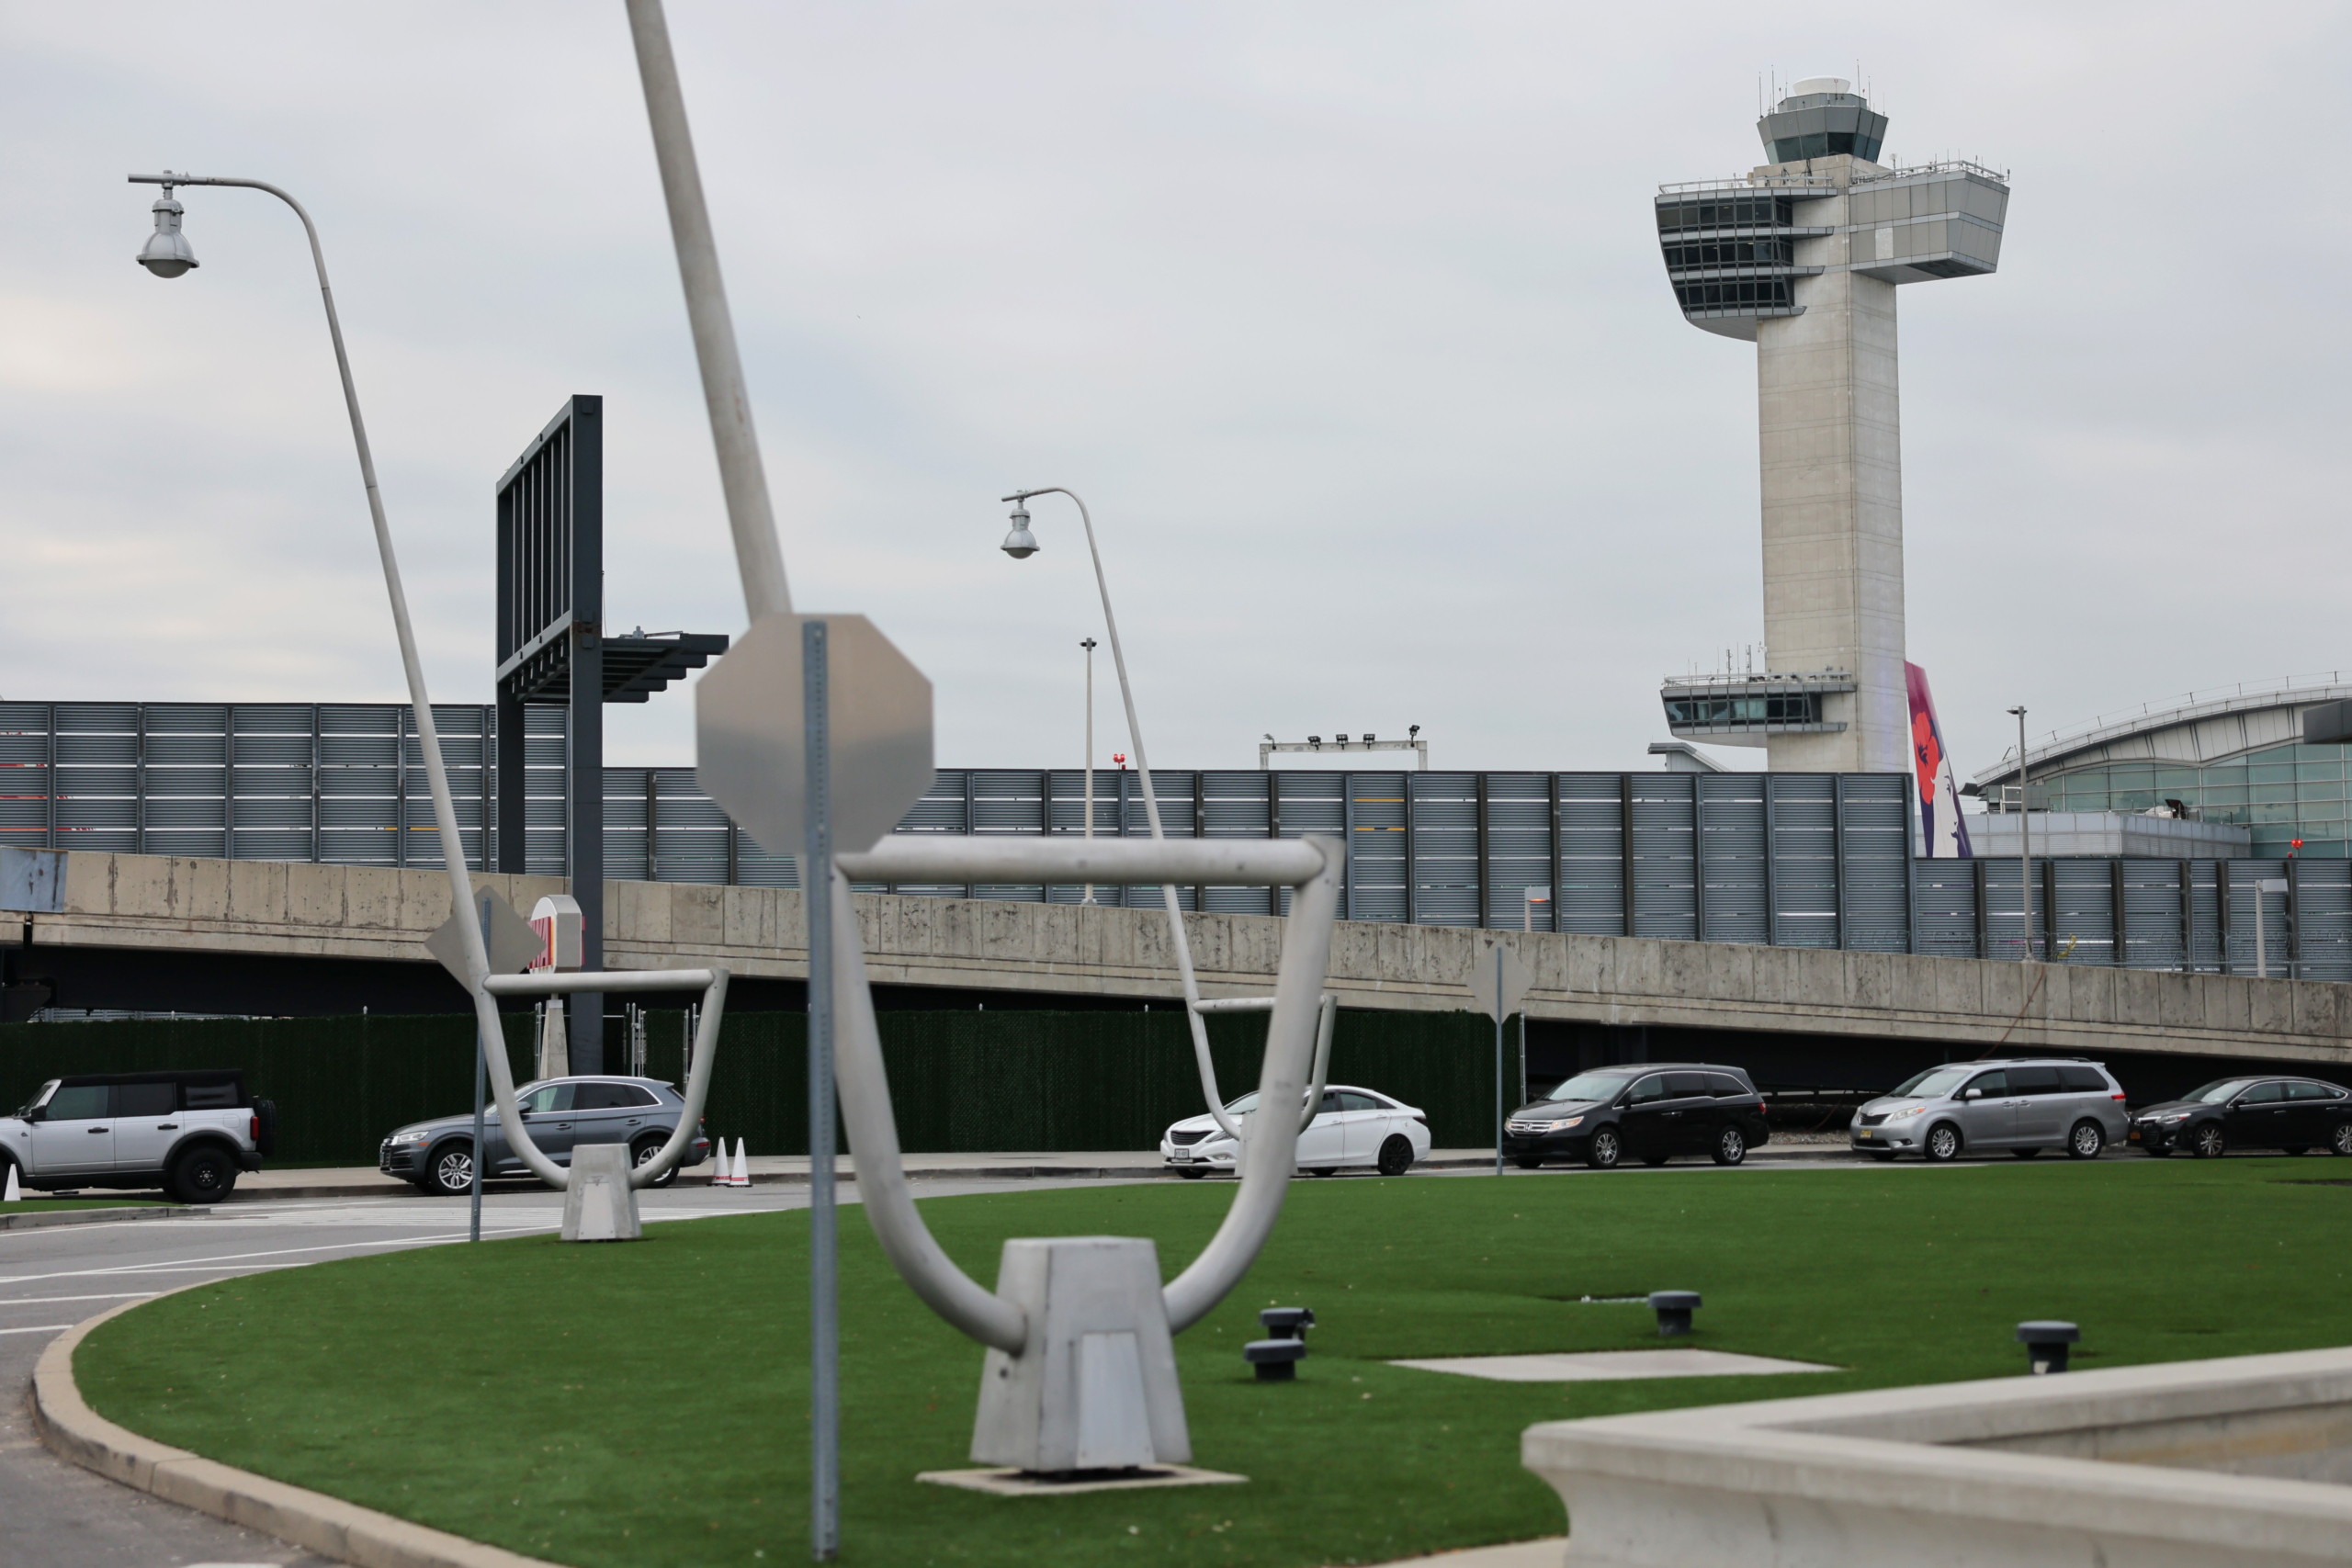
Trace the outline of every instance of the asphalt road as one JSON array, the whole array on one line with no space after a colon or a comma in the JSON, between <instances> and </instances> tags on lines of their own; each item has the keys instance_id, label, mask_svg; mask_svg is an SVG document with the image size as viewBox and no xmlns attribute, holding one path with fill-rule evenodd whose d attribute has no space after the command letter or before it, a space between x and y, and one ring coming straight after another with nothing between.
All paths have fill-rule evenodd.
<instances>
[{"instance_id":1,"label":"asphalt road","mask_svg":"<svg viewBox=\"0 0 2352 1568\"><path fill-rule=\"evenodd\" d=\"M197 1217L0 1231L0 1568L242 1568L284 1564L325 1568L331 1561L123 1487L60 1460L40 1444L30 1423L28 1391L32 1367L57 1332L114 1306L188 1284L342 1258L466 1240L468 1212L463 1201L371 1198L277 1202L232 1202ZM788 1184L719 1191L700 1185L639 1196L645 1221L805 1207L808 1189ZM494 1193L484 1200L484 1236L554 1230L561 1220L560 1196L540 1190ZM924 1182L922 1195L1035 1190L1060 1182Z\"/></svg>"}]
</instances>

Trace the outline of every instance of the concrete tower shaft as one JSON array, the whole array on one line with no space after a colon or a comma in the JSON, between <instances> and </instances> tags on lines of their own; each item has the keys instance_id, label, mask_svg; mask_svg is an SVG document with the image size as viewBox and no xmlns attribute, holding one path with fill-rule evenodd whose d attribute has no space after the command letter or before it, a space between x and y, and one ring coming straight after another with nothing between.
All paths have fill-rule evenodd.
<instances>
[{"instance_id":1,"label":"concrete tower shaft","mask_svg":"<svg viewBox=\"0 0 2352 1568\"><path fill-rule=\"evenodd\" d=\"M1693 326L1757 344L1766 671L1668 681L1663 694L1670 729L1679 737L1767 747L1773 771L1905 771L1912 761L1905 660L1896 288L1905 283L1987 273L1996 269L2007 195L2007 177L1963 163L1894 168L1875 163L1887 123L1843 79L1801 81L1757 127L1774 161L1739 178L1663 187L1656 212L1668 280Z\"/></svg>"}]
</instances>

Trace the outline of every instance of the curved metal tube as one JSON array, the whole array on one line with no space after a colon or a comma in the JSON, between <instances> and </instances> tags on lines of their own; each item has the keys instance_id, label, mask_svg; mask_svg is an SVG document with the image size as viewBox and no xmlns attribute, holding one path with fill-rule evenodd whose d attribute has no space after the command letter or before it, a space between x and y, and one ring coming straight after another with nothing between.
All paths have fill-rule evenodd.
<instances>
[{"instance_id":1,"label":"curved metal tube","mask_svg":"<svg viewBox=\"0 0 2352 1568\"><path fill-rule=\"evenodd\" d=\"M1315 1035L1339 900L1342 848L1326 839L1295 840L1317 846L1326 861L1321 874L1296 889L1287 926L1260 1086L1261 1107L1292 1104L1304 1092ZM1225 1220L1204 1251L1164 1290L1170 1331L1180 1332L1209 1313L1251 1266L1278 1216L1294 1169L1300 1126L1286 1115L1278 1119L1262 1118L1242 1141L1239 1190Z\"/></svg>"},{"instance_id":2,"label":"curved metal tube","mask_svg":"<svg viewBox=\"0 0 2352 1568\"><path fill-rule=\"evenodd\" d=\"M491 1089L500 1114L502 1129L506 1141L531 1171L548 1185L560 1190L569 1189L569 1169L557 1164L530 1139L516 1101L515 1088L503 1043L504 1037L492 987L505 980L533 978L488 975L487 957L474 922L468 921L469 964L479 965L473 989L480 1026L485 1042L497 1042L496 1047L483 1052Z\"/></svg>"},{"instance_id":3,"label":"curved metal tube","mask_svg":"<svg viewBox=\"0 0 2352 1568\"><path fill-rule=\"evenodd\" d=\"M1027 1339L1026 1313L974 1282L939 1247L915 1208L904 1171L850 884L837 866L833 886L836 1066L840 1109L855 1164L861 1205L886 1254L910 1288L948 1323L984 1344L1017 1356Z\"/></svg>"},{"instance_id":4,"label":"curved metal tube","mask_svg":"<svg viewBox=\"0 0 2352 1568\"><path fill-rule=\"evenodd\" d=\"M1027 1337L1026 1314L973 1281L941 1249L916 1210L905 1176L849 882L885 860L933 880L949 878L941 864L964 861L968 840L919 842L890 855L842 856L834 878L837 1080L842 1116L856 1161L862 1206L886 1254L912 1290L947 1321L983 1344L1018 1355ZM1325 1006L1323 986L1338 899L1340 848L1319 839L1230 845L1261 861L1271 852L1285 861L1304 850L1318 862L1318 872L1300 885L1295 897L1272 1010L1260 1103L1277 1106L1305 1092L1310 1061L1327 1050L1334 1008ZM1171 1331L1186 1326L1208 1312L1249 1268L1276 1218L1295 1164L1299 1126L1286 1117L1265 1122L1242 1142L1241 1185L1227 1218L1197 1260L1166 1288ZM987 847L1002 880L1019 881L1042 869L1069 881L1069 848L1035 841ZM1159 854L1204 847L1183 841L1128 845L1130 865L1148 874L1156 863L1131 852Z\"/></svg>"},{"instance_id":5,"label":"curved metal tube","mask_svg":"<svg viewBox=\"0 0 2352 1568\"><path fill-rule=\"evenodd\" d=\"M704 993L680 1121L655 1157L630 1169L630 1186L641 1189L662 1177L689 1150L706 1102L729 972L718 967L679 971L579 972L488 976L482 987L492 996L560 996L573 990L594 990L603 993L666 990L700 987ZM502 1108L502 1126L524 1127L519 1114L509 1123ZM546 1158L532 1144L530 1153Z\"/></svg>"},{"instance_id":6,"label":"curved metal tube","mask_svg":"<svg viewBox=\"0 0 2352 1568\"><path fill-rule=\"evenodd\" d=\"M655 1181L679 1164L689 1150L701 1122L715 1059L718 1030L730 973L722 967L714 970L699 1013L682 1111L672 1134L653 1158L633 1168L630 1178L632 1187L642 1189Z\"/></svg>"},{"instance_id":7,"label":"curved metal tube","mask_svg":"<svg viewBox=\"0 0 2352 1568\"><path fill-rule=\"evenodd\" d=\"M1320 999L1321 1014L1310 1083L1304 1100L1300 1126L1302 1134L1311 1126L1327 1084L1329 1055L1336 1015L1336 998L1327 991ZM1200 1013L1272 1011L1275 1002L1273 998L1243 998L1204 1000L1197 1007Z\"/></svg>"}]
</instances>

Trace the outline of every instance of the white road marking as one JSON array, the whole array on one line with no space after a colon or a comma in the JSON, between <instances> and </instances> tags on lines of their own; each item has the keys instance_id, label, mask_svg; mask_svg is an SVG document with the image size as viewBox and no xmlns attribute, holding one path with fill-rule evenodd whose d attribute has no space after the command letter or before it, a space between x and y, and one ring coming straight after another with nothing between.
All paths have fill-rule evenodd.
<instances>
[{"instance_id":1,"label":"white road marking","mask_svg":"<svg viewBox=\"0 0 2352 1568\"><path fill-rule=\"evenodd\" d=\"M16 1306L53 1303L76 1303L96 1301L133 1299L146 1299L157 1293L141 1292L55 1297L25 1298L8 1301L0 1301L0 1307Z\"/></svg>"},{"instance_id":2,"label":"white road marking","mask_svg":"<svg viewBox=\"0 0 2352 1568\"><path fill-rule=\"evenodd\" d=\"M198 1263L136 1264L0 1278L0 1287L52 1279L130 1275L153 1272L199 1271L257 1258L380 1247L432 1245L463 1238L467 1233L459 1232L446 1235L400 1238L267 1250L229 1255Z\"/></svg>"},{"instance_id":3,"label":"white road marking","mask_svg":"<svg viewBox=\"0 0 2352 1568\"><path fill-rule=\"evenodd\" d=\"M0 1329L0 1335L6 1335L61 1332L74 1326L70 1325L59 1325Z\"/></svg>"}]
</instances>

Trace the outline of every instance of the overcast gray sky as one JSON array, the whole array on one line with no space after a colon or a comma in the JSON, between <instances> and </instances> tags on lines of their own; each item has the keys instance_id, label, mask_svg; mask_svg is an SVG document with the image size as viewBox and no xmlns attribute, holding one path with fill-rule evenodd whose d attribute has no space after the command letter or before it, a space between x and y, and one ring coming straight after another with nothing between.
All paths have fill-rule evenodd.
<instances>
[{"instance_id":1,"label":"overcast gray sky","mask_svg":"<svg viewBox=\"0 0 2352 1568\"><path fill-rule=\"evenodd\" d=\"M1663 729L1656 682L1760 637L1753 350L1682 323L1663 277L1648 203L1657 186L1752 166L1758 74L1864 73L1903 161L1966 154L2015 173L2001 273L1901 291L1910 656L1928 670L1963 773L1999 757L2018 700L2041 728L2220 683L2347 666L2345 623L2348 17L2343 5L1846 6L736 4L673 0L671 17L798 603L871 615L934 680L943 765L1075 765L1082 637L1101 632L1074 512L1039 501L1040 556L1017 566L997 552L1009 489L1065 483L1094 506L1155 760L1164 766L1251 767L1258 736L1423 728L1439 767L1642 769ZM736 632L743 618L625 21L618 0L373 6L0 3L0 694L11 699L396 700L403 694L331 357L295 220L254 192L185 191L198 272L164 284L133 266L153 192L122 177L164 167L273 179L305 198L322 228L437 700L489 697L492 483L571 391L606 398L608 622ZM691 709L679 694L612 717L615 762L689 761ZM1102 754L1120 738L1105 668Z\"/></svg>"}]
</instances>

